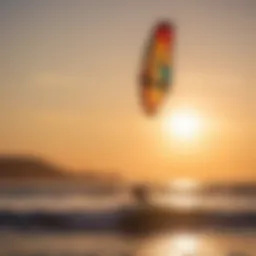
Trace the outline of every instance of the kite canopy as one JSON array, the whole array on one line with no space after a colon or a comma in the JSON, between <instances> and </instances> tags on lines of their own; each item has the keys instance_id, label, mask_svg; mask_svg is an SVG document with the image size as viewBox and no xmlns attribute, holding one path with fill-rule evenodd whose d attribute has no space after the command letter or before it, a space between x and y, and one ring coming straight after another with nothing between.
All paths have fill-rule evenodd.
<instances>
[{"instance_id":1,"label":"kite canopy","mask_svg":"<svg viewBox=\"0 0 256 256\"><path fill-rule=\"evenodd\" d=\"M168 91L172 83L172 61L171 57L173 52L174 34L174 27L170 22L166 21L162 21L155 26L147 44L148 45L144 53L140 75L140 79L139 83L140 89L140 95L142 106L147 115L152 115L157 114L159 108L163 103L166 97Z\"/></svg>"}]
</instances>

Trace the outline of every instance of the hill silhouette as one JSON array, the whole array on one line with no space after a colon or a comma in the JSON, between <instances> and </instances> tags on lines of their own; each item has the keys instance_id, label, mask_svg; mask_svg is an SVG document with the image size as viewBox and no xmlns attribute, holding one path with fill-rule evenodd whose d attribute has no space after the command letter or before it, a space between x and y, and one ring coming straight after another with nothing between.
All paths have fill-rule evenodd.
<instances>
[{"instance_id":1,"label":"hill silhouette","mask_svg":"<svg viewBox=\"0 0 256 256\"><path fill-rule=\"evenodd\" d=\"M9 156L0 156L0 178L25 178L29 177L34 178L54 178L54 177L58 178L67 176L64 170L50 163L45 160L38 157L30 156L16 156L11 155Z\"/></svg>"},{"instance_id":2,"label":"hill silhouette","mask_svg":"<svg viewBox=\"0 0 256 256\"><path fill-rule=\"evenodd\" d=\"M79 181L111 183L118 183L123 179L115 172L109 172L105 173L100 171L92 170L82 170L78 171L72 170L66 170L66 169L49 162L42 158L36 156L28 155L0 155L0 180L9 179L65 179Z\"/></svg>"}]
</instances>

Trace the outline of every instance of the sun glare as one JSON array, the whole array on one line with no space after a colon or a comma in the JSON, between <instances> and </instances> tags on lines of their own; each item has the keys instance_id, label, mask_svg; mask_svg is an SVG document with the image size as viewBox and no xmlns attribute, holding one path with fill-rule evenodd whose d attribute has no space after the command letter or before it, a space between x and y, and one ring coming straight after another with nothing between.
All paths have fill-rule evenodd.
<instances>
[{"instance_id":1,"label":"sun glare","mask_svg":"<svg viewBox=\"0 0 256 256\"><path fill-rule=\"evenodd\" d=\"M191 235L187 235L183 234L185 235L178 235L174 238L173 239L172 249L174 249L172 252L171 250L172 254L175 250L176 253L180 253L186 255L194 254L199 248L199 242L196 236Z\"/></svg>"},{"instance_id":2,"label":"sun glare","mask_svg":"<svg viewBox=\"0 0 256 256\"><path fill-rule=\"evenodd\" d=\"M185 140L189 140L194 138L199 135L200 131L201 131L202 121L200 117L196 112L188 110L184 110L182 111L178 111L174 112L171 116L169 116L166 122L166 128L171 135L178 139Z\"/></svg>"},{"instance_id":3,"label":"sun glare","mask_svg":"<svg viewBox=\"0 0 256 256\"><path fill-rule=\"evenodd\" d=\"M184 138L190 138L194 136L195 136L198 131L199 127L199 118L194 114L184 112L186 113L177 113L172 116L170 122L171 128L174 134L179 137Z\"/></svg>"},{"instance_id":4,"label":"sun glare","mask_svg":"<svg viewBox=\"0 0 256 256\"><path fill-rule=\"evenodd\" d=\"M157 240L154 244L153 240L151 243L151 250L149 254L150 255L155 255L160 256L164 255L169 256L175 255L180 256L182 255L187 256L198 255L199 250L202 245L201 242L201 238L198 237L198 235L191 233L177 233L173 235L172 236L168 235L164 237L161 237L161 240ZM146 252L144 253L148 255Z\"/></svg>"},{"instance_id":5,"label":"sun glare","mask_svg":"<svg viewBox=\"0 0 256 256\"><path fill-rule=\"evenodd\" d=\"M196 181L191 179L181 178L176 180L175 180L170 183L171 188L176 189L174 190L184 191L188 191L195 190L199 187L199 183Z\"/></svg>"}]
</instances>

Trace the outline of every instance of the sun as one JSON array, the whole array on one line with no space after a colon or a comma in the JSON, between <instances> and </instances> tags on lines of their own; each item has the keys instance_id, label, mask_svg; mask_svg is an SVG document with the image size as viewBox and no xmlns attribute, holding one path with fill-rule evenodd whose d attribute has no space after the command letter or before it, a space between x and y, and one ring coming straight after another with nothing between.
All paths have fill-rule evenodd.
<instances>
[{"instance_id":1,"label":"sun","mask_svg":"<svg viewBox=\"0 0 256 256\"><path fill-rule=\"evenodd\" d=\"M174 134L181 138L191 138L197 134L199 127L199 119L195 114L189 113L183 112L185 113L177 113L172 116L170 122L171 128Z\"/></svg>"},{"instance_id":2,"label":"sun","mask_svg":"<svg viewBox=\"0 0 256 256\"><path fill-rule=\"evenodd\" d=\"M173 136L177 138L186 140L195 138L200 132L201 128L201 119L197 113L191 110L182 110L174 112L168 119L167 122L167 127L169 131Z\"/></svg>"}]
</instances>

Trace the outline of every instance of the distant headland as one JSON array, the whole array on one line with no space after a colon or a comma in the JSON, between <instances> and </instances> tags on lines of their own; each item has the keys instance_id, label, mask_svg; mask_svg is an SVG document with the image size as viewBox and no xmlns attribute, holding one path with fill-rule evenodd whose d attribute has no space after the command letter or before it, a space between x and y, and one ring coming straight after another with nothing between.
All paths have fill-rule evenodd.
<instances>
[{"instance_id":1,"label":"distant headland","mask_svg":"<svg viewBox=\"0 0 256 256\"><path fill-rule=\"evenodd\" d=\"M15 180L18 179L64 179L84 180L88 181L93 180L101 181L99 180L112 181L116 181L122 179L118 174L114 172L110 173L101 172L92 170L84 170L78 172L74 170L66 169L48 161L45 159L37 156L27 155L0 155L0 180L7 179Z\"/></svg>"}]
</instances>

